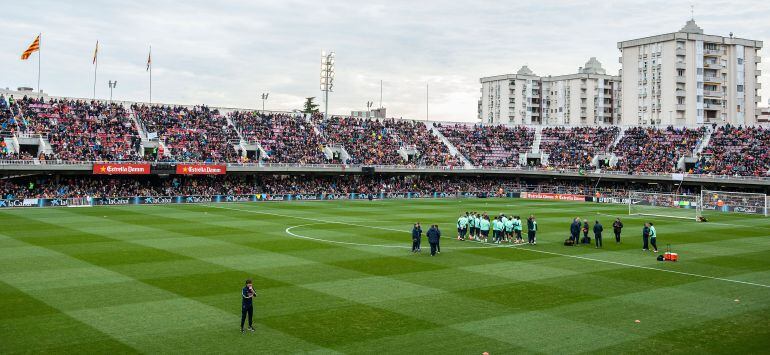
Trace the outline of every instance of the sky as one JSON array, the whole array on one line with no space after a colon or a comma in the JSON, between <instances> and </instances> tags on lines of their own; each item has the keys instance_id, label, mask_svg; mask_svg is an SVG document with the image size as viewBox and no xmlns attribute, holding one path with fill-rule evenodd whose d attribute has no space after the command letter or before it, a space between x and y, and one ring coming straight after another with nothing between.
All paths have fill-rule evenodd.
<instances>
[{"instance_id":1,"label":"sky","mask_svg":"<svg viewBox=\"0 0 770 355\"><path fill-rule=\"evenodd\" d=\"M619 71L617 41L678 31L691 16L691 1L628 1L590 0L520 1L401 1L339 1L335 0L235 1L48 1L28 0L3 3L0 24L0 88L35 87L37 79L37 54L22 62L19 57L38 33L43 32L41 88L50 95L91 98L93 94L94 74L92 58L96 40L100 43L96 98L109 98L108 80L117 80L114 99L146 102L149 98L149 74L145 71L148 52L152 45L152 101L173 104L204 104L221 107L262 108L261 93L270 93L264 108L271 110L301 109L305 97L322 98L319 85L321 50L336 52L335 85L329 101L329 113L349 114L351 110L364 110L367 101L380 105L380 80L383 88L382 104L390 117L425 119L451 121L475 121L480 93L479 77L512 73L526 63L538 76L574 73L594 55L611 75ZM695 21L707 34L726 35L732 31L736 37L760 40L770 47L770 2L754 0L698 1L694 8ZM761 91L764 106L770 96L770 57L763 48Z\"/></svg>"}]
</instances>

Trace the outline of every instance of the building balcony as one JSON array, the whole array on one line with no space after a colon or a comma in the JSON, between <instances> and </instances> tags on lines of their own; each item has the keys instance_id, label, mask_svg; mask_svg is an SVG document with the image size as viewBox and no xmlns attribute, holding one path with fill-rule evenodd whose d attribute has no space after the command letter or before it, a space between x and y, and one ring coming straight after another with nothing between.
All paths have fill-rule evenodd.
<instances>
[{"instance_id":1,"label":"building balcony","mask_svg":"<svg viewBox=\"0 0 770 355\"><path fill-rule=\"evenodd\" d=\"M711 76L704 76L704 82L709 83L720 84L724 81L723 80L721 77Z\"/></svg>"},{"instance_id":2,"label":"building balcony","mask_svg":"<svg viewBox=\"0 0 770 355\"><path fill-rule=\"evenodd\" d=\"M722 105L721 104L711 103L704 103L703 105L704 109L713 110L719 110L723 109Z\"/></svg>"},{"instance_id":3,"label":"building balcony","mask_svg":"<svg viewBox=\"0 0 770 355\"><path fill-rule=\"evenodd\" d=\"M677 104L676 106L676 110L679 111L685 111L686 109L686 105L682 104Z\"/></svg>"},{"instance_id":4,"label":"building balcony","mask_svg":"<svg viewBox=\"0 0 770 355\"><path fill-rule=\"evenodd\" d=\"M721 64L713 63L704 63L704 68L709 69L720 70L724 68Z\"/></svg>"},{"instance_id":5,"label":"building balcony","mask_svg":"<svg viewBox=\"0 0 770 355\"><path fill-rule=\"evenodd\" d=\"M686 63L682 62L676 62L675 65L675 69L686 69Z\"/></svg>"},{"instance_id":6,"label":"building balcony","mask_svg":"<svg viewBox=\"0 0 770 355\"><path fill-rule=\"evenodd\" d=\"M704 53L703 51L704 56L720 56L724 54L724 52L723 50L715 49L704 49Z\"/></svg>"},{"instance_id":7,"label":"building balcony","mask_svg":"<svg viewBox=\"0 0 770 355\"><path fill-rule=\"evenodd\" d=\"M762 102L762 97L757 95L756 97L755 95L755 102L758 103Z\"/></svg>"},{"instance_id":8,"label":"building balcony","mask_svg":"<svg viewBox=\"0 0 770 355\"><path fill-rule=\"evenodd\" d=\"M686 83L686 78L683 76L676 76L676 83Z\"/></svg>"},{"instance_id":9,"label":"building balcony","mask_svg":"<svg viewBox=\"0 0 770 355\"><path fill-rule=\"evenodd\" d=\"M675 93L677 97L682 97L686 96L685 94L685 90L677 89L675 92Z\"/></svg>"},{"instance_id":10,"label":"building balcony","mask_svg":"<svg viewBox=\"0 0 770 355\"><path fill-rule=\"evenodd\" d=\"M761 56L756 56L755 59L755 63L761 63Z\"/></svg>"},{"instance_id":11,"label":"building balcony","mask_svg":"<svg viewBox=\"0 0 770 355\"><path fill-rule=\"evenodd\" d=\"M685 56L686 54L686 50L683 48L677 48L675 52L677 56Z\"/></svg>"},{"instance_id":12,"label":"building balcony","mask_svg":"<svg viewBox=\"0 0 770 355\"><path fill-rule=\"evenodd\" d=\"M706 90L704 90L704 96L713 97L718 97L720 98L724 96L724 93L720 91Z\"/></svg>"},{"instance_id":13,"label":"building balcony","mask_svg":"<svg viewBox=\"0 0 770 355\"><path fill-rule=\"evenodd\" d=\"M761 76L761 72L762 74L761 70L756 70L755 72L755 76L757 77Z\"/></svg>"},{"instance_id":14,"label":"building balcony","mask_svg":"<svg viewBox=\"0 0 770 355\"><path fill-rule=\"evenodd\" d=\"M755 85L755 89L761 89L762 87L761 83L758 83L758 81Z\"/></svg>"}]
</instances>

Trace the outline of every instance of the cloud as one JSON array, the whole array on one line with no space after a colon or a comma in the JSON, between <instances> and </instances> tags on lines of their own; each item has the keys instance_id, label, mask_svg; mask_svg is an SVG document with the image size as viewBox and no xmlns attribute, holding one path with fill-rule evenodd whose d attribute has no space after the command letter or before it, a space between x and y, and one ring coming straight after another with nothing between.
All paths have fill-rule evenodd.
<instances>
[{"instance_id":1,"label":"cloud","mask_svg":"<svg viewBox=\"0 0 770 355\"><path fill-rule=\"evenodd\" d=\"M366 101L379 102L379 81L383 81L383 102L390 116L425 119L425 84L430 83L430 119L469 121L476 120L480 77L514 72L525 63L540 75L572 73L590 57L595 55L611 74L619 70L617 41L679 30L690 15L689 2L667 1L553 1L531 2L471 1L309 1L143 1L124 2L96 1L70 3L35 0L3 4L4 21L0 22L0 87L35 86L37 60L22 62L17 58L38 32L43 32L43 90L55 95L91 97L93 81L92 52L95 40L101 41L97 96L108 96L107 80L118 80L115 97L128 100L148 100L149 79L144 67L149 45L153 48L153 102L256 108L261 106L260 93L271 92L267 108L285 110L301 107L305 96L321 96L318 85L320 50L335 50L337 54L335 92L331 94L330 111L341 114L364 107ZM697 22L709 33L724 35L731 31L740 37L762 40L770 37L770 28L764 24L770 15L770 5L757 1L739 0L735 1L700 1L695 9ZM759 67L766 73L770 73L767 59ZM767 93L770 86L766 75L761 80Z\"/></svg>"}]
</instances>

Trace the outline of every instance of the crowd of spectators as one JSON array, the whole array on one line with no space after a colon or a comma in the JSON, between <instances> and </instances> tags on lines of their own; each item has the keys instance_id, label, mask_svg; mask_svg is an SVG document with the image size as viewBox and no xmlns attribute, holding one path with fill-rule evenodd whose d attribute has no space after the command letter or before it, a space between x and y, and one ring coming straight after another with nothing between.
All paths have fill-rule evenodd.
<instances>
[{"instance_id":1,"label":"crowd of spectators","mask_svg":"<svg viewBox=\"0 0 770 355\"><path fill-rule=\"evenodd\" d=\"M679 158L693 155L693 151L703 137L706 130L705 126L699 129L677 128L670 126L664 129L649 127L634 127L626 129L624 136L613 148L613 152L618 156L618 162L615 170L631 172L654 172L669 173L682 171L677 165Z\"/></svg>"},{"instance_id":2,"label":"crowd of spectators","mask_svg":"<svg viewBox=\"0 0 770 355\"><path fill-rule=\"evenodd\" d=\"M593 159L596 155L606 153L618 135L621 130L617 127L575 127L571 128L559 127L552 128L547 127L542 130L540 147L540 151L548 154L548 166L557 168L578 169L584 169L589 167Z\"/></svg>"},{"instance_id":3,"label":"crowd of spectators","mask_svg":"<svg viewBox=\"0 0 770 355\"><path fill-rule=\"evenodd\" d=\"M645 183L625 181L602 181L598 183L584 180L517 178L486 176L482 177L401 175L394 176L382 175L290 175L286 176L272 175L183 176L164 177L154 176L141 177L117 176L74 176L62 175L7 178L0 180L0 199L93 197L176 196L244 195L255 194L341 194L418 193L423 195L435 193L485 192L495 194L505 192L534 192L570 194L605 197L625 197L629 191L641 191L686 194L699 194L699 186L680 186L673 182L650 185Z\"/></svg>"},{"instance_id":4,"label":"crowd of spectators","mask_svg":"<svg viewBox=\"0 0 770 355\"><path fill-rule=\"evenodd\" d=\"M275 113L270 114L264 113L240 111L230 113L231 120L247 142L259 143L266 153L266 162L278 163L321 164L327 162L323 152L324 142L322 138L313 128L311 123L306 121L304 117L289 114Z\"/></svg>"},{"instance_id":5,"label":"crowd of spectators","mask_svg":"<svg viewBox=\"0 0 770 355\"><path fill-rule=\"evenodd\" d=\"M491 125L441 124L435 124L439 130L473 165L481 167L516 167L520 165L520 153L525 153L529 151L534 139L534 129L522 126L514 127L503 125Z\"/></svg>"},{"instance_id":6,"label":"crowd of spectators","mask_svg":"<svg viewBox=\"0 0 770 355\"><path fill-rule=\"evenodd\" d=\"M745 176L770 176L770 129L761 127L744 127L728 125L717 128L712 134L709 145L703 151L692 172L699 174L732 175Z\"/></svg>"},{"instance_id":7,"label":"crowd of spectators","mask_svg":"<svg viewBox=\"0 0 770 355\"><path fill-rule=\"evenodd\" d=\"M165 157L172 161L189 162L240 162L243 153L234 148L239 142L238 134L232 126L228 125L226 118L215 109L213 110L206 106L185 107L181 106L149 106L136 104L132 106L137 117L143 124L148 135L155 134L163 144L164 149L158 153L161 160ZM148 157L150 161L156 157Z\"/></svg>"}]
</instances>

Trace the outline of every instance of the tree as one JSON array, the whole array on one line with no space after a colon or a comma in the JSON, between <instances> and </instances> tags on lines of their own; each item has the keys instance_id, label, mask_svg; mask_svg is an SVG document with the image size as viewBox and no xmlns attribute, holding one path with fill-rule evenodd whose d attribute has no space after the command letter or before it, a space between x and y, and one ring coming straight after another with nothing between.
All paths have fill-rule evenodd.
<instances>
[{"instance_id":1,"label":"tree","mask_svg":"<svg viewBox=\"0 0 770 355\"><path fill-rule=\"evenodd\" d=\"M315 104L314 101L315 97L307 97L304 106L302 113L319 113L319 108L318 110L319 105Z\"/></svg>"}]
</instances>

